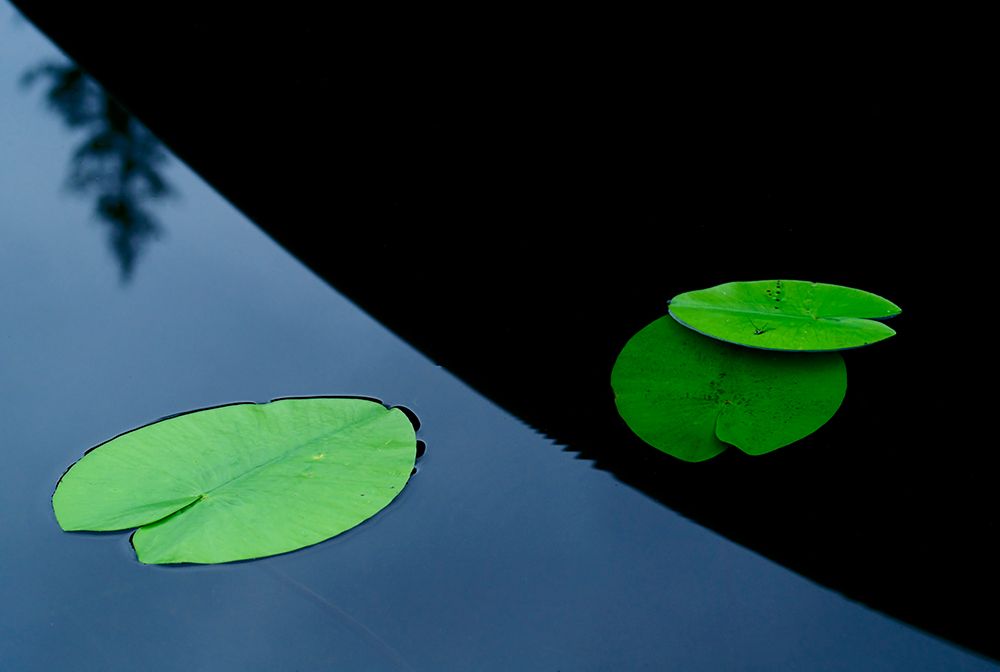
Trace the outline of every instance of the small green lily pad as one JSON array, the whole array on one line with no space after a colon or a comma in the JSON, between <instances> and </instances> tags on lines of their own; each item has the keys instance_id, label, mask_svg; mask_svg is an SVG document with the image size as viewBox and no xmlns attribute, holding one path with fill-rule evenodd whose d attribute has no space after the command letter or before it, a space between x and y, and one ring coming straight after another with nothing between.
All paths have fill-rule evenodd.
<instances>
[{"instance_id":1,"label":"small green lily pad","mask_svg":"<svg viewBox=\"0 0 1000 672\"><path fill-rule=\"evenodd\" d=\"M613 368L611 381L619 414L641 439L662 451L686 461L702 461L721 453L730 444L749 454L758 455L783 447L815 432L836 413L846 393L846 367L839 353L776 353L742 348L704 337L665 316L639 331L623 348Z\"/></svg>"},{"instance_id":2,"label":"small green lily pad","mask_svg":"<svg viewBox=\"0 0 1000 672\"><path fill-rule=\"evenodd\" d=\"M278 554L320 542L362 523L388 505L408 482L416 457L415 429L403 412L370 400L351 398L303 398L217 407L168 418L121 435L89 452L63 475L52 498L56 519L64 530L110 531L139 527L131 541L142 563L219 563Z\"/></svg>"},{"instance_id":3,"label":"small green lily pad","mask_svg":"<svg viewBox=\"0 0 1000 672\"><path fill-rule=\"evenodd\" d=\"M836 285L792 280L733 282L706 289L680 294L670 301L668 313L682 324L708 336L732 343L764 349L804 351L825 351L860 347L894 336L895 331L883 323L874 320L892 317L900 313L900 308L888 300L865 291Z\"/></svg>"}]
</instances>

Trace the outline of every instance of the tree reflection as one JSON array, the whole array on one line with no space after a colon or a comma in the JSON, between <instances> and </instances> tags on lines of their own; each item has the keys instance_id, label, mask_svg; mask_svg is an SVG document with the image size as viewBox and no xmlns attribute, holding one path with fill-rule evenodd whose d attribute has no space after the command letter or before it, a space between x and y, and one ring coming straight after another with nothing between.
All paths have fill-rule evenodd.
<instances>
[{"instance_id":1,"label":"tree reflection","mask_svg":"<svg viewBox=\"0 0 1000 672\"><path fill-rule=\"evenodd\" d=\"M95 214L100 222L108 226L108 241L118 261L121 279L126 282L131 278L138 258L149 241L160 235L161 228L148 207L150 202L172 192L160 171L168 155L156 138L76 65L46 62L25 73L22 80L27 87L39 80L47 82L46 101L71 129L86 130L85 138L72 154L67 182L70 190L95 197Z\"/></svg>"}]
</instances>

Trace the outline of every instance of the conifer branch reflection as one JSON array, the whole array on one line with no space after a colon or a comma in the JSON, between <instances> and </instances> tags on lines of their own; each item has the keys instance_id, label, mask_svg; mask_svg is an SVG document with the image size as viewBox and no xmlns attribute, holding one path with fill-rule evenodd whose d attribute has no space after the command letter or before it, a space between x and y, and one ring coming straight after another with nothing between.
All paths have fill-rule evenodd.
<instances>
[{"instance_id":1,"label":"conifer branch reflection","mask_svg":"<svg viewBox=\"0 0 1000 672\"><path fill-rule=\"evenodd\" d=\"M118 262L122 282L132 278L136 263L149 241L161 235L161 227L149 208L149 202L171 194L173 190L160 173L168 154L157 139L76 65L45 62L27 71L21 79L26 88L40 79L48 83L45 93L46 102L62 119L69 129L84 129L87 135L71 155L67 186L74 192L94 196L96 217L108 227L108 242Z\"/></svg>"}]
</instances>

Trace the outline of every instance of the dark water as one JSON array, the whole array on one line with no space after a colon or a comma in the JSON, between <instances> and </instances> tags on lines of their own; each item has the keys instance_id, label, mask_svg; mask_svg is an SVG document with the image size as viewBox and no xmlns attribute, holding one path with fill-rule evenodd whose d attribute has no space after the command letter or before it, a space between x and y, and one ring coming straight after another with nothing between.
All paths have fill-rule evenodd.
<instances>
[{"instance_id":1,"label":"dark water","mask_svg":"<svg viewBox=\"0 0 1000 672\"><path fill-rule=\"evenodd\" d=\"M650 496L540 435L390 333L273 243L176 159L156 163L174 196L140 203L161 234L144 242L124 283L121 249L107 244L114 225L94 210L98 192L66 189L67 165L88 129L69 130L42 103L42 85L26 92L17 84L25 71L60 54L5 5L0 5L0 375L0 533L0 652L5 670L273 670L277 669L414 670L730 670L996 670L992 664L829 591L683 517ZM428 447L418 474L397 501L369 523L316 547L262 561L210 567L161 568L138 565L124 535L64 534L55 523L48 497L63 470L93 444L166 414L234 401L321 394L367 394L417 412Z\"/></svg>"}]
</instances>

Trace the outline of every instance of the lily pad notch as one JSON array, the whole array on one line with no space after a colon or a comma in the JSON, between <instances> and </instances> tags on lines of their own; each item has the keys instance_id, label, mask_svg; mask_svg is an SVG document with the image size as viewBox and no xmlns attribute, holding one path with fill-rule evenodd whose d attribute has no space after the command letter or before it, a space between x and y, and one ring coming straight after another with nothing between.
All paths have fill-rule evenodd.
<instances>
[{"instance_id":1,"label":"lily pad notch","mask_svg":"<svg viewBox=\"0 0 1000 672\"><path fill-rule=\"evenodd\" d=\"M377 399L353 397L293 397L260 404L250 402L224 405L169 416L122 434L91 449L62 475L51 500L58 523L66 531L112 531L138 527L131 540L139 560L146 564L231 562L288 552L326 540L352 528L378 513L397 497L411 477L423 443L416 440L417 418L411 411L387 407Z\"/></svg>"},{"instance_id":2,"label":"lily pad notch","mask_svg":"<svg viewBox=\"0 0 1000 672\"><path fill-rule=\"evenodd\" d=\"M685 461L703 461L723 452L730 444L751 455L760 455L788 445L815 432L834 416L845 396L847 383L845 363L838 350L860 347L891 337L896 332L876 320L900 314L898 306L874 294L841 286L801 281L775 280L727 283L708 289L680 294L669 302L669 316L663 316L635 334L622 349L612 369L611 382L619 414L634 433L651 446Z\"/></svg>"}]
</instances>

